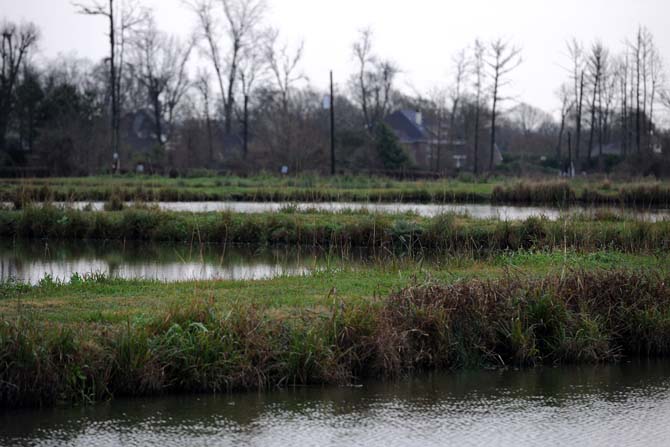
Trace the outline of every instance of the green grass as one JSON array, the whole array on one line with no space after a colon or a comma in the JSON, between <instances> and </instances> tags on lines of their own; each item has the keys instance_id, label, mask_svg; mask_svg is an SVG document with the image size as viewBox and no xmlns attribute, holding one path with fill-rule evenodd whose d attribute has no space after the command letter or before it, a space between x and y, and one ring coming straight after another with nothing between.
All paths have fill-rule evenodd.
<instances>
[{"instance_id":1,"label":"green grass","mask_svg":"<svg viewBox=\"0 0 670 447\"><path fill-rule=\"evenodd\" d=\"M324 177L314 176L286 177L260 175L251 178L228 177L211 177L175 179L139 176L5 180L0 180L0 201L13 202L20 206L31 201L136 201L246 201L265 202L270 201L289 202L294 201L317 202L331 201L340 202L470 203L505 203L559 205L574 204L616 204L628 206L670 206L670 185L666 182L645 179L627 182L576 180L566 183L553 180L538 181L506 179L476 180L452 180L398 181L385 178L358 176Z\"/></svg>"},{"instance_id":2,"label":"green grass","mask_svg":"<svg viewBox=\"0 0 670 447\"><path fill-rule=\"evenodd\" d=\"M54 323L73 324L98 324L109 325L124 324L128 321L148 321L171 307L195 298L208 298L217 310L223 311L241 303L275 310L280 313L289 313L296 309L319 309L329 306L334 299L352 303L368 302L376 297L383 297L408 284L430 280L448 283L470 279L492 279L516 274L538 276L557 274L572 270L609 270L623 267L641 270L670 270L670 256L664 254L655 256L606 251L587 253L554 251L524 252L501 253L482 259L445 256L441 263L424 265L407 260L352 268L341 268L321 271L305 276L288 276L259 281L190 281L175 283L139 280L126 280L95 277L84 279L76 277L72 283L66 284L46 278L36 288L12 282L0 286L0 317L11 319L20 316Z\"/></svg>"}]
</instances>

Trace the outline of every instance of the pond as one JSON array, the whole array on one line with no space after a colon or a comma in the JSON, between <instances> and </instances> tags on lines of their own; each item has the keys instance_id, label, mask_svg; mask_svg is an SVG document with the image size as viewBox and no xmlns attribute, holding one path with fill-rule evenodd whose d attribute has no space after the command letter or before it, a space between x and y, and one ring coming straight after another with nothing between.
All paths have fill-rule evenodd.
<instances>
[{"instance_id":1,"label":"pond","mask_svg":"<svg viewBox=\"0 0 670 447\"><path fill-rule=\"evenodd\" d=\"M654 221L670 219L670 210L662 209L639 209L608 207L573 207L566 210L550 207L528 207L482 204L434 204L374 203L291 203L225 202L157 202L148 204L155 205L166 211L189 212L220 212L225 211L239 213L252 213L277 212L288 208L300 210L314 210L328 212L335 212L347 210L397 214L402 213L414 213L422 216L429 217L447 213L463 214L478 219L524 220L530 217L538 217L543 216L549 219L554 220L577 213L588 215L604 212L627 216L643 220ZM104 202L75 202L69 204L57 203L58 206L65 206L81 209L104 210ZM128 207L133 204L127 203Z\"/></svg>"},{"instance_id":2,"label":"pond","mask_svg":"<svg viewBox=\"0 0 670 447\"><path fill-rule=\"evenodd\" d=\"M186 396L150 399L119 400L91 407L42 410L0 411L0 445L25 446L248 446L466 446L485 445L508 446L562 445L581 446L666 446L670 434L670 362L658 361L610 366L571 367L498 372L492 371L437 374L394 383L367 383L360 387L288 389L284 391L214 396Z\"/></svg>"},{"instance_id":3,"label":"pond","mask_svg":"<svg viewBox=\"0 0 670 447\"><path fill-rule=\"evenodd\" d=\"M349 249L345 251L290 247L274 248L262 248L254 246L240 246L169 244L132 242L66 241L20 241L0 240L0 282L14 279L34 285L47 276L67 283L74 273L82 276L96 274L125 279L145 279L169 282L192 280L256 280L269 279L279 276L295 276L308 274L312 271L346 265L353 268L375 261L375 257L365 249Z\"/></svg>"}]
</instances>

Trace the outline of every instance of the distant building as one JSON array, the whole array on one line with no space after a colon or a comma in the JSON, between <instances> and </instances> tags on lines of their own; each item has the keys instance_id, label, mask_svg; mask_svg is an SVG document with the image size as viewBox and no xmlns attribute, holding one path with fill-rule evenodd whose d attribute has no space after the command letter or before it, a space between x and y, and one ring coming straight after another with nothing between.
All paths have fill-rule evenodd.
<instances>
[{"instance_id":1,"label":"distant building","mask_svg":"<svg viewBox=\"0 0 670 447\"><path fill-rule=\"evenodd\" d=\"M473 164L471 151L462 139L451 138L449 134L448 123L424 117L420 111L410 110L405 109L394 112L385 119L385 123L389 126L412 159L417 168L425 170L448 171L470 170ZM502 154L496 145L495 163L500 164L503 160Z\"/></svg>"},{"instance_id":2,"label":"distant building","mask_svg":"<svg viewBox=\"0 0 670 447\"><path fill-rule=\"evenodd\" d=\"M126 114L121 120L122 144L129 152L130 156L139 156L139 158L144 158L151 155L160 145L156 132L155 120L152 114L147 110L138 110L138 111ZM163 136L164 144L167 140L166 135L169 133L164 124Z\"/></svg>"}]
</instances>

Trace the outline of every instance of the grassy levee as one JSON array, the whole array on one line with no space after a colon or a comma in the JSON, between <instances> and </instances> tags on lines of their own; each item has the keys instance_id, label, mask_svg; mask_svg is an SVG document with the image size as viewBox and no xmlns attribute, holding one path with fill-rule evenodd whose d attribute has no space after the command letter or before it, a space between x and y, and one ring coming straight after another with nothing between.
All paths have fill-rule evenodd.
<instances>
[{"instance_id":1,"label":"grassy levee","mask_svg":"<svg viewBox=\"0 0 670 447\"><path fill-rule=\"evenodd\" d=\"M216 177L192 179L170 179L162 177L99 177L72 179L56 179L0 180L0 201L22 204L32 201L105 201L115 198L125 201L216 201L289 202L293 201L320 202L332 201L339 202L458 202L473 203L488 201L495 184L481 183L468 183L456 181L398 181L384 178L368 177L320 177L312 176L294 177L258 176L249 178L225 177Z\"/></svg>"},{"instance_id":2,"label":"grassy levee","mask_svg":"<svg viewBox=\"0 0 670 447\"><path fill-rule=\"evenodd\" d=\"M34 201L170 201L241 201L264 202L358 202L451 203L496 203L562 206L579 204L586 205L596 204L638 207L670 207L670 186L667 182L646 180L623 182L584 180L565 181L549 180L450 180L402 181L371 177L336 177L332 178L311 176L293 177L258 176L249 178L217 177L186 179L172 179L160 177L103 177L56 179L0 180L0 202L12 202L19 207Z\"/></svg>"},{"instance_id":3,"label":"grassy levee","mask_svg":"<svg viewBox=\"0 0 670 447\"><path fill-rule=\"evenodd\" d=\"M654 223L627 219L611 214L603 214L595 218L575 215L554 222L541 218L530 218L524 221L477 220L455 215L445 215L429 218L408 214L397 215L360 212L331 213L310 211L257 214L215 213L187 213L165 212L154 209L134 208L116 212L88 212L46 206L16 211L0 211L0 238L174 241L204 243L278 245L283 244L322 247L366 247L408 252L430 249L459 252L554 248L559 247L581 249L611 249L636 252L641 250L654 251L670 249L670 222L664 221Z\"/></svg>"},{"instance_id":4,"label":"grassy levee","mask_svg":"<svg viewBox=\"0 0 670 447\"><path fill-rule=\"evenodd\" d=\"M467 276L445 280L403 280L412 285L389 292L367 294L357 299L343 295L358 279L370 287L381 276L338 273L324 281L323 277L275 280L234 286L238 288L262 288L269 297L281 292L282 285L323 287L344 280L343 292L332 289L313 302L302 301L300 294L292 293L293 304L276 306L231 298L228 290L218 295L213 290L231 284L195 283L179 286L145 282L126 283L105 278L66 285L43 284L35 288L14 284L4 285L5 298L0 300L0 406L51 405L60 402L91 402L116 396L135 396L182 392L212 393L312 384L349 384L367 378L397 377L419 371L491 366L502 367L579 362L611 362L634 356L665 356L670 354L670 284L667 270L644 269L577 269L543 274L491 272L482 279ZM115 323L83 319L63 323L45 316L61 305L63 313L77 313L77 303L122 301L117 295L138 293L153 296L141 318L128 317ZM163 290L182 287L173 301L160 294ZM75 296L70 304L57 304L66 294ZM380 279L388 285L395 273Z\"/></svg>"}]
</instances>

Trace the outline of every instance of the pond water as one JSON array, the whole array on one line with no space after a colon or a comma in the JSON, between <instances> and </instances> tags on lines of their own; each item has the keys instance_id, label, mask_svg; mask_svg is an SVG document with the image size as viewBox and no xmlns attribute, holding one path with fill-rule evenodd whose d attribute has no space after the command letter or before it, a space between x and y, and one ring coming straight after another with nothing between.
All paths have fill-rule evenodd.
<instances>
[{"instance_id":1,"label":"pond water","mask_svg":"<svg viewBox=\"0 0 670 447\"><path fill-rule=\"evenodd\" d=\"M192 280L261 280L286 275L294 276L308 274L314 270L343 266L354 267L372 262L375 258L365 249L350 249L346 251L290 248L261 248L253 246L235 246L141 243L65 241L46 242L42 241L18 241L0 240L0 282L13 279L32 284L36 284L45 277L66 282L75 274L81 276L97 274L126 279L146 279L170 282Z\"/></svg>"},{"instance_id":2,"label":"pond water","mask_svg":"<svg viewBox=\"0 0 670 447\"><path fill-rule=\"evenodd\" d=\"M453 374L438 374L395 383L369 383L357 388L306 388L264 393L235 394L218 396L190 396L150 399L118 400L92 407L43 410L0 411L0 445L25 446L315 446L504 446L667 446L670 434L670 362L653 362L606 366L577 367L498 372L465 372Z\"/></svg>"},{"instance_id":3,"label":"pond water","mask_svg":"<svg viewBox=\"0 0 670 447\"><path fill-rule=\"evenodd\" d=\"M591 215L600 212L610 212L649 221L654 221L670 219L670 210L662 209L639 209L608 207L573 207L566 210L550 207L529 207L480 204L427 204L377 203L292 203L224 202L157 202L149 204L158 206L161 210L184 212L219 212L226 211L240 213L250 213L277 212L288 207L299 210L314 210L332 212L347 210L364 211L382 213L413 213L427 217L448 213L464 214L476 219L524 220L530 217L536 217L543 216L549 219L554 220L577 213ZM68 204L60 203L56 205L81 209L104 210L104 202L76 202ZM125 205L131 206L132 202Z\"/></svg>"}]
</instances>

